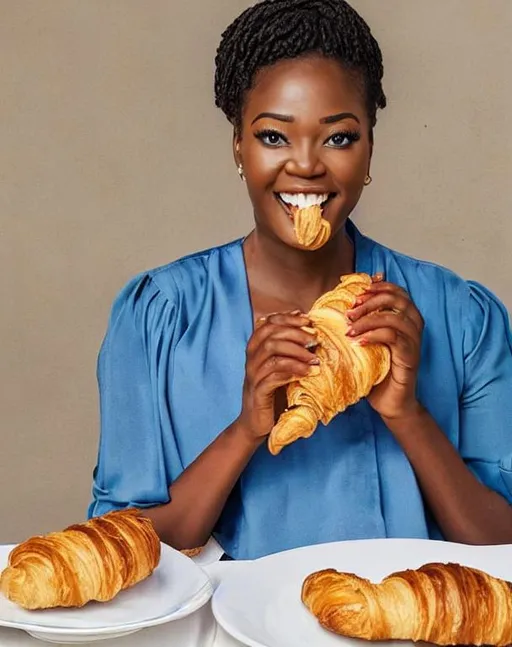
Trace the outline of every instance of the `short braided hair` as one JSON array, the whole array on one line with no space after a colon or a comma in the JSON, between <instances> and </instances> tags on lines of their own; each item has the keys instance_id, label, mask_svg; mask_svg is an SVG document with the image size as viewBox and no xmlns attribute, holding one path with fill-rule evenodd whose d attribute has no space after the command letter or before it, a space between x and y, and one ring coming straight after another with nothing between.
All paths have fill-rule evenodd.
<instances>
[{"instance_id":1,"label":"short braided hair","mask_svg":"<svg viewBox=\"0 0 512 647\"><path fill-rule=\"evenodd\" d=\"M371 126L375 126L377 109L386 107L386 98L382 87L383 67L381 51L366 22L345 0L265 0L247 9L224 31L215 59L215 102L236 129L240 129L244 102L247 91L252 88L255 76L260 69L276 63L281 60L317 54L339 61L344 68L358 73L363 81L368 114Z\"/></svg>"}]
</instances>

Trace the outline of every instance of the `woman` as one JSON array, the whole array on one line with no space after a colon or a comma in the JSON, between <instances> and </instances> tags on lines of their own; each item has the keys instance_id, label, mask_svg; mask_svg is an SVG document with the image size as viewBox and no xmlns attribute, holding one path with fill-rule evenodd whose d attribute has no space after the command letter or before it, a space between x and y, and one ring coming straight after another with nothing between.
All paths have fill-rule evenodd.
<instances>
[{"instance_id":1,"label":"woman","mask_svg":"<svg viewBox=\"0 0 512 647\"><path fill-rule=\"evenodd\" d=\"M254 207L255 229L244 239L187 257L134 278L117 297L100 354L98 372L101 400L101 437L90 516L129 506L144 508L163 541L179 549L203 545L212 533L231 558L253 558L297 546L344 539L386 537L442 538L465 543L512 543L512 434L512 356L510 328L505 307L487 290L435 265L412 259L382 246L359 233L349 217L369 181L377 108L384 108L382 55L365 21L343 0L267 0L245 11L223 34L216 61L216 101L234 127L233 155ZM357 271L378 277L350 314L353 323L349 334L364 344L380 342L391 348L392 368L388 378L361 401L307 439L298 441L273 458L264 442L284 405L283 386L316 364L314 336L302 330L313 301L337 284L341 275ZM317 251L305 250L297 241L290 216L291 205L323 203L323 217L331 224L331 238Z\"/></svg>"}]
</instances>

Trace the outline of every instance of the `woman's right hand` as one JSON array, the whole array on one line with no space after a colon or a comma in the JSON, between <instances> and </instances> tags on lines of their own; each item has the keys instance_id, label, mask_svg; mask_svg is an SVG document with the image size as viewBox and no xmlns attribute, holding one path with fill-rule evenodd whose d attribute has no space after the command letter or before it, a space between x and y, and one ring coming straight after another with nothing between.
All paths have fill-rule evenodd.
<instances>
[{"instance_id":1,"label":"woman's right hand","mask_svg":"<svg viewBox=\"0 0 512 647\"><path fill-rule=\"evenodd\" d=\"M263 440L270 432L275 423L275 394L278 389L298 378L307 376L312 369L320 363L314 352L316 344L316 334L300 329L311 324L310 320L303 313L291 312L271 314L258 321L247 347L246 354L246 373L244 382L242 410L238 421L252 440Z\"/></svg>"}]
</instances>

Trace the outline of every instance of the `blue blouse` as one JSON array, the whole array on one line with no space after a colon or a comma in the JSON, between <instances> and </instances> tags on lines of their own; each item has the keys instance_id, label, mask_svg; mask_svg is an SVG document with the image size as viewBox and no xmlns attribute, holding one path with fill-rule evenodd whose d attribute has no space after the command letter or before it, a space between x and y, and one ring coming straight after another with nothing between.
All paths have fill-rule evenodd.
<instances>
[{"instance_id":1,"label":"blue blouse","mask_svg":"<svg viewBox=\"0 0 512 647\"><path fill-rule=\"evenodd\" d=\"M169 502L169 485L240 414L246 345L254 329L241 239L223 246L197 253L135 277L116 298L98 360L101 418L100 445L88 517L129 506L143 508ZM250 559L299 546L345 539L393 537L443 538L425 505L409 460L377 414L365 399L317 430L311 438L295 442L274 458L262 444L241 475L213 532L227 554L236 559ZM356 272L384 273L386 279L406 289L424 317L425 324L418 384L418 396L478 479L512 502L512 337L506 308L491 292L477 283L465 281L444 268L397 253L365 237L349 222L347 227L356 248Z\"/></svg>"}]
</instances>

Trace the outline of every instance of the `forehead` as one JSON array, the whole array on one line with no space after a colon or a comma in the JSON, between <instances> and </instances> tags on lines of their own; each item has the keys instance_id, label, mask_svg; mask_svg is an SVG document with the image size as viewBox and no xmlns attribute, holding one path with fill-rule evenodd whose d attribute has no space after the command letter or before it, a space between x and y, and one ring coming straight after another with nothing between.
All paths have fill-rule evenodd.
<instances>
[{"instance_id":1,"label":"forehead","mask_svg":"<svg viewBox=\"0 0 512 647\"><path fill-rule=\"evenodd\" d=\"M284 60L258 71L252 89L248 92L245 103L244 117L250 118L261 112L267 111L290 115L299 118L303 116L314 116L319 118L344 111L354 112L362 121L366 116L366 109L362 79L358 74L348 71L336 60L315 56L310 56L305 58Z\"/></svg>"}]
</instances>

